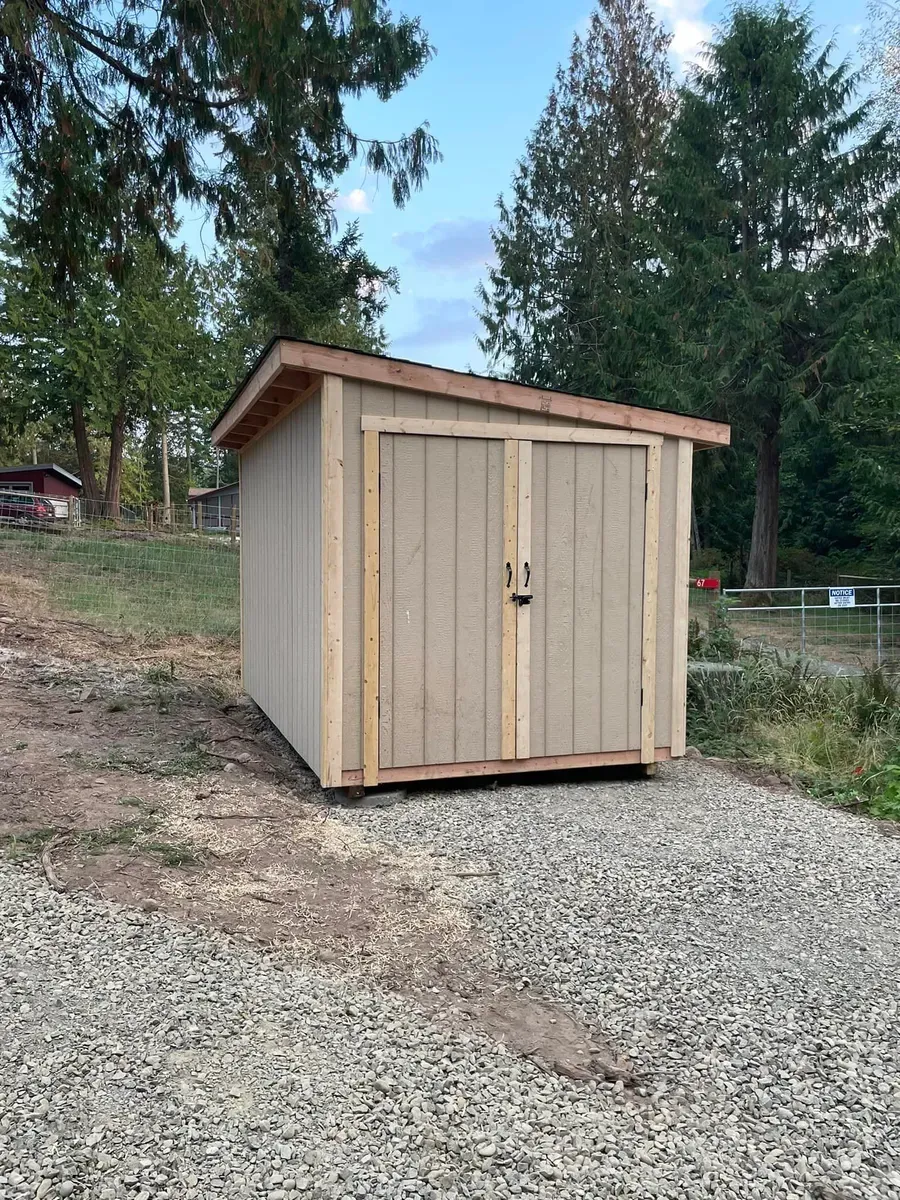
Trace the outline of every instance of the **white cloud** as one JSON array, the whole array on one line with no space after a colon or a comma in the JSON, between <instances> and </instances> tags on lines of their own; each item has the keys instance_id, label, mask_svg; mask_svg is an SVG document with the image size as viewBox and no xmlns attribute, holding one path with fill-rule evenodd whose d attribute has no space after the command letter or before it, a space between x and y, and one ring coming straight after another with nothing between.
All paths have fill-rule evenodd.
<instances>
[{"instance_id":1,"label":"white cloud","mask_svg":"<svg viewBox=\"0 0 900 1200\"><path fill-rule=\"evenodd\" d=\"M336 211L359 215L371 213L372 209L370 201L364 189L360 188L354 188L346 194L336 194L331 204Z\"/></svg>"},{"instance_id":2,"label":"white cloud","mask_svg":"<svg viewBox=\"0 0 900 1200\"><path fill-rule=\"evenodd\" d=\"M706 5L706 0L655 0L654 6L663 23L673 35L671 52L678 68L683 69L688 63L696 61L702 57L704 45L712 36L712 26L702 18Z\"/></svg>"}]
</instances>

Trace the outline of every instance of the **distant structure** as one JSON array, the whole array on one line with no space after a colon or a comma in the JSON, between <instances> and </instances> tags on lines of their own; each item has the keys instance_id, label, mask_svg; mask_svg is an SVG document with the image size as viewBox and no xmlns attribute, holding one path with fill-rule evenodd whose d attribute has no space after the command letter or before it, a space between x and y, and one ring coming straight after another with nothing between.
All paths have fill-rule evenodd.
<instances>
[{"instance_id":1,"label":"distant structure","mask_svg":"<svg viewBox=\"0 0 900 1200\"><path fill-rule=\"evenodd\" d=\"M54 463L46 463L4 467L0 468L0 490L39 495L62 499L81 496L82 480Z\"/></svg>"},{"instance_id":2,"label":"distant structure","mask_svg":"<svg viewBox=\"0 0 900 1200\"><path fill-rule=\"evenodd\" d=\"M232 518L232 510L239 510L239 484L235 482L216 488L190 488L188 496L192 528L205 532L225 532L231 530Z\"/></svg>"}]
</instances>

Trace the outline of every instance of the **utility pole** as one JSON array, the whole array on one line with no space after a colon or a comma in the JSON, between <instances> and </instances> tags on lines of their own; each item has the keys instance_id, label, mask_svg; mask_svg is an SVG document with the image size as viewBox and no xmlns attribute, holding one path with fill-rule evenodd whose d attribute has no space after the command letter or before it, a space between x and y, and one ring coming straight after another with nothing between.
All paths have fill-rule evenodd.
<instances>
[{"instance_id":1,"label":"utility pole","mask_svg":"<svg viewBox=\"0 0 900 1200\"><path fill-rule=\"evenodd\" d=\"M163 509L162 519L163 525L167 527L171 525L171 502L169 472L167 431L165 423L163 425L161 435L161 465L162 475Z\"/></svg>"}]
</instances>

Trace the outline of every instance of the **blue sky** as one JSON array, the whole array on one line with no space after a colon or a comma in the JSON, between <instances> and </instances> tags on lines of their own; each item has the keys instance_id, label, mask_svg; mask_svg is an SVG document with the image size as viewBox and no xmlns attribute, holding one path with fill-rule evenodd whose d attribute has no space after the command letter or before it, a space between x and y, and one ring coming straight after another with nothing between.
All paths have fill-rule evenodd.
<instances>
[{"instance_id":1,"label":"blue sky","mask_svg":"<svg viewBox=\"0 0 900 1200\"><path fill-rule=\"evenodd\" d=\"M486 365L477 344L476 287L492 249L489 234L498 194L506 190L516 162L545 101L558 63L567 57L573 35L584 28L592 6L588 0L493 0L393 0L392 8L420 18L437 53L422 75L388 103L363 98L350 109L353 125L361 135L391 138L427 120L444 156L425 185L401 211L392 206L390 188L361 169L349 171L340 188L338 220L359 219L365 247L377 264L398 268L401 292L392 298L386 322L392 354L448 367L481 371ZM728 9L726 5L695 0L657 0L658 11L673 34L673 62L680 70ZM865 14L865 0L823 0L811 8L823 39L835 35L842 53L854 55ZM184 227L183 234L190 244L200 229Z\"/></svg>"}]
</instances>

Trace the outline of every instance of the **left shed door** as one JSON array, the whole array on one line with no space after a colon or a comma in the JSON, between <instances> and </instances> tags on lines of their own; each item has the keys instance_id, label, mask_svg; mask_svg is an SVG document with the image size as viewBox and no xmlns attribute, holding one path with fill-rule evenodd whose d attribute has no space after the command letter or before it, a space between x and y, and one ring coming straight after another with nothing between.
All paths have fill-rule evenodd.
<instances>
[{"instance_id":1,"label":"left shed door","mask_svg":"<svg viewBox=\"0 0 900 1200\"><path fill-rule=\"evenodd\" d=\"M504 597L504 441L488 439L368 433L369 445L378 448L380 487L377 508L380 531L367 522L369 548L377 536L380 598L369 593L370 631L378 636L378 720L377 763L381 768L478 761L501 758L501 652ZM370 605L380 599L377 626Z\"/></svg>"}]
</instances>

